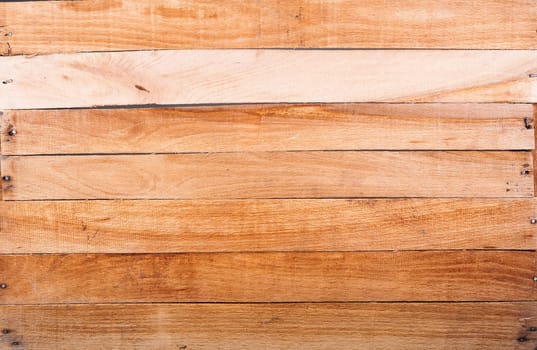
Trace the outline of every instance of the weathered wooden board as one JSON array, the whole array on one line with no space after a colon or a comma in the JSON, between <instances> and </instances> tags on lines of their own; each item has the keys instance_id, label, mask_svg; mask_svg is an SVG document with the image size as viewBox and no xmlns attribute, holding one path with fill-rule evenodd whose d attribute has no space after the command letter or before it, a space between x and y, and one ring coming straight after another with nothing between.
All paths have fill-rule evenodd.
<instances>
[{"instance_id":1,"label":"weathered wooden board","mask_svg":"<svg viewBox=\"0 0 537 350\"><path fill-rule=\"evenodd\" d=\"M23 110L9 111L2 116L0 123L2 155L42 154L131 153L268 151L311 150L469 150L534 149L533 106L526 104L322 104L318 105L261 105L136 109Z\"/></svg>"},{"instance_id":2,"label":"weathered wooden board","mask_svg":"<svg viewBox=\"0 0 537 350\"><path fill-rule=\"evenodd\" d=\"M441 249L537 249L537 225L531 224L531 219L537 215L537 201L530 199L398 199L394 200L243 200L191 201L14 201L0 202L0 253L141 253L261 251L295 251L412 250Z\"/></svg>"},{"instance_id":3,"label":"weathered wooden board","mask_svg":"<svg viewBox=\"0 0 537 350\"><path fill-rule=\"evenodd\" d=\"M464 1L405 0L396 2L377 0L358 1L346 0L330 1L326 0L256 1L227 0L223 1L175 0L128 0L93 0L89 1L49 1L10 3L0 2L0 22L4 34L12 33L2 39L2 54L27 54L72 51L134 50L182 48L312 48L321 47L340 48L344 47L365 48L499 48L506 49L537 48L537 35L535 25L537 15L534 0L503 1L499 0Z\"/></svg>"},{"instance_id":4,"label":"weathered wooden board","mask_svg":"<svg viewBox=\"0 0 537 350\"><path fill-rule=\"evenodd\" d=\"M147 155L74 156L21 156L3 157L1 164L3 174L11 180L2 182L4 200L56 199L174 199L277 198L378 197L532 197L534 192L532 152L477 152L473 151L433 152L385 152L366 151L362 152L271 152Z\"/></svg>"},{"instance_id":5,"label":"weathered wooden board","mask_svg":"<svg viewBox=\"0 0 537 350\"><path fill-rule=\"evenodd\" d=\"M283 50L183 50L179 51L145 51L47 55L28 58L23 56L0 58L0 109L15 109L77 107L89 107L97 105L238 103L330 102L537 102L537 78L529 76L537 73L537 50L516 51L502 50L481 51L477 50Z\"/></svg>"},{"instance_id":6,"label":"weathered wooden board","mask_svg":"<svg viewBox=\"0 0 537 350\"><path fill-rule=\"evenodd\" d=\"M176 349L181 350L198 349L353 349L357 347L365 349L400 349L411 350L450 349L457 350L506 349L533 350L537 344L537 334L532 327L536 327L537 304L533 302L466 303L363 303L341 304L175 304L0 306L0 327L7 330L9 334L0 334L0 346L7 349L16 341L19 347L29 349Z\"/></svg>"},{"instance_id":7,"label":"weathered wooden board","mask_svg":"<svg viewBox=\"0 0 537 350\"><path fill-rule=\"evenodd\" d=\"M533 279L536 273L536 251L407 251L401 252L314 252L245 253L125 254L9 255L0 255L1 282L8 287L0 290L0 304L139 302L276 302L309 301L321 302L338 301L471 301L537 300L537 284Z\"/></svg>"}]
</instances>

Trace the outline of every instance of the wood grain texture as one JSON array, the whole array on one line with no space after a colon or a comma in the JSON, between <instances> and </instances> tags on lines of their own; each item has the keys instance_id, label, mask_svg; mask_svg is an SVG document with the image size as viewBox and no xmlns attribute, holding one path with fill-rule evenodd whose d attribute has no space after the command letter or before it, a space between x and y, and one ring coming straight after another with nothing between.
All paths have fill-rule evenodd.
<instances>
[{"instance_id":1,"label":"wood grain texture","mask_svg":"<svg viewBox=\"0 0 537 350\"><path fill-rule=\"evenodd\" d=\"M0 76L5 84L0 84L0 108L7 109L55 108L68 107L91 107L97 105L242 103L323 102L537 102L537 78L529 76L537 73L537 51L421 50L183 50L179 51L148 51L48 55L29 58L23 56L0 58Z\"/></svg>"},{"instance_id":2,"label":"wood grain texture","mask_svg":"<svg viewBox=\"0 0 537 350\"><path fill-rule=\"evenodd\" d=\"M22 156L2 157L3 174L10 177L10 181L2 181L3 200L56 199L178 199L275 198L384 197L533 197L534 188L532 152L475 152L471 151L435 152L365 152L277 152L150 155L72 156Z\"/></svg>"},{"instance_id":3,"label":"wood grain texture","mask_svg":"<svg viewBox=\"0 0 537 350\"><path fill-rule=\"evenodd\" d=\"M534 172L534 194L536 198L537 196L537 173ZM534 163L534 169L536 165L537 167L537 149L534 149L532 155L533 153ZM533 118L534 122L537 118L537 105L532 105L533 107L533 114L534 114ZM537 130L534 126L533 131L534 129L534 135L536 142L537 140Z\"/></svg>"},{"instance_id":4,"label":"wood grain texture","mask_svg":"<svg viewBox=\"0 0 537 350\"><path fill-rule=\"evenodd\" d=\"M21 348L46 350L59 349L234 349L353 349L358 346L365 349L389 349L418 350L443 349L464 350L499 349L533 350L537 343L537 334L529 329L536 326L537 303L531 302L484 303L404 303L326 304L165 304L117 305L0 306L0 327L10 330L8 334L0 334L0 347L12 348L12 342L19 342ZM525 336L525 342L516 341Z\"/></svg>"},{"instance_id":5,"label":"wood grain texture","mask_svg":"<svg viewBox=\"0 0 537 350\"><path fill-rule=\"evenodd\" d=\"M165 0L148 1L94 0L90 1L42 1L11 3L0 2L0 24L4 32L13 34L2 38L2 53L11 55L75 51L129 50L195 48L407 48L536 49L537 45L536 21L537 13L534 1L528 0L501 1L495 0L442 2L431 0L406 0L394 2L378 0L357 1L347 0L330 1L326 0L257 1Z\"/></svg>"},{"instance_id":6,"label":"wood grain texture","mask_svg":"<svg viewBox=\"0 0 537 350\"><path fill-rule=\"evenodd\" d=\"M16 201L0 202L0 253L152 253L177 252L284 251L420 250L438 249L537 249L537 227L529 222L537 214L537 202L533 199L416 199L391 200L241 200L187 201Z\"/></svg>"},{"instance_id":7,"label":"wood grain texture","mask_svg":"<svg viewBox=\"0 0 537 350\"><path fill-rule=\"evenodd\" d=\"M0 255L1 282L8 286L0 291L0 303L8 304L143 302L281 302L304 301L326 302L333 301L462 301L537 300L537 283L532 280L536 270L536 251L430 251L408 252L304 252L254 253L118 254L16 255Z\"/></svg>"},{"instance_id":8,"label":"wood grain texture","mask_svg":"<svg viewBox=\"0 0 537 350\"><path fill-rule=\"evenodd\" d=\"M533 106L522 104L323 104L319 105L255 105L204 107L121 109L37 110L18 110L6 112L0 121L2 155L45 154L138 153L266 151L317 150L489 150L534 149L534 130L526 127L525 119L533 127Z\"/></svg>"}]
</instances>

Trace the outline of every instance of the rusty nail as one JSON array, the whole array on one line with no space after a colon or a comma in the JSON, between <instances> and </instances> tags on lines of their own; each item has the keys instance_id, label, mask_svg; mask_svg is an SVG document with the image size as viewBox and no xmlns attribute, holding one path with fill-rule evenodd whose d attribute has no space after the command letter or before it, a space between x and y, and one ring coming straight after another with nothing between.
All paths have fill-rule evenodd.
<instances>
[{"instance_id":1,"label":"rusty nail","mask_svg":"<svg viewBox=\"0 0 537 350\"><path fill-rule=\"evenodd\" d=\"M6 175L2 177L2 180L7 182L8 181L12 180L11 179L11 177L7 175Z\"/></svg>"},{"instance_id":2,"label":"rusty nail","mask_svg":"<svg viewBox=\"0 0 537 350\"><path fill-rule=\"evenodd\" d=\"M7 288L7 284L3 283L1 284L0 285L1 290L2 289L6 289Z\"/></svg>"},{"instance_id":3,"label":"rusty nail","mask_svg":"<svg viewBox=\"0 0 537 350\"><path fill-rule=\"evenodd\" d=\"M14 129L12 129L8 131L8 135L11 136L13 136L17 134L17 131Z\"/></svg>"}]
</instances>

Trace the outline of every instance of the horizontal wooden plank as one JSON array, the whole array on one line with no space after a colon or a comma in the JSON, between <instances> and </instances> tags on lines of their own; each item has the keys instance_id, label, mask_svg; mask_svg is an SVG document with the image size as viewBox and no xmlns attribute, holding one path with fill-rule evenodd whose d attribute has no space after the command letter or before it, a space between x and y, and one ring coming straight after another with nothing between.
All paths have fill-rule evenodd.
<instances>
[{"instance_id":1,"label":"horizontal wooden plank","mask_svg":"<svg viewBox=\"0 0 537 350\"><path fill-rule=\"evenodd\" d=\"M0 290L0 303L7 304L79 303L135 302L209 302L376 301L460 301L537 300L537 284L533 279L536 273L536 251L407 251L403 252L307 252L253 253L119 254L15 255L0 255L1 283L6 283L6 288Z\"/></svg>"},{"instance_id":2,"label":"horizontal wooden plank","mask_svg":"<svg viewBox=\"0 0 537 350\"><path fill-rule=\"evenodd\" d=\"M398 199L394 200L247 200L187 201L14 201L0 202L0 253L132 253L264 251L329 251L459 249L537 249L537 227L530 222L537 214L537 202L533 199Z\"/></svg>"},{"instance_id":3,"label":"horizontal wooden plank","mask_svg":"<svg viewBox=\"0 0 537 350\"><path fill-rule=\"evenodd\" d=\"M21 156L3 157L1 165L4 176L9 176L9 181L2 181L3 200L58 199L175 199L276 198L370 197L534 197L532 152L466 152L462 151L444 152L383 152L365 151L361 152L283 152L140 155L81 156Z\"/></svg>"},{"instance_id":4,"label":"horizontal wooden plank","mask_svg":"<svg viewBox=\"0 0 537 350\"><path fill-rule=\"evenodd\" d=\"M0 334L0 346L11 348L14 341L26 349L177 349L185 350L192 349L347 349L355 348L380 349L392 348L413 350L448 349L458 350L505 349L533 350L537 343L536 322L537 304L533 302L469 303L407 303L321 304L185 304L99 305L7 306L0 306L0 327L7 330L9 334Z\"/></svg>"},{"instance_id":5,"label":"horizontal wooden plank","mask_svg":"<svg viewBox=\"0 0 537 350\"><path fill-rule=\"evenodd\" d=\"M535 31L536 7L532 0L501 1L497 0L442 2L431 0L407 0L392 2L377 0L358 1L346 0L330 1L326 0L254 1L227 0L223 1L197 0L170 1L162 0L145 1L93 0L91 1L49 1L10 3L0 2L0 22L5 33L12 33L2 39L2 54L26 54L77 51L130 50L184 48L313 48L317 47L338 48L348 47L363 48L495 48L508 49L537 48L537 35Z\"/></svg>"},{"instance_id":6,"label":"horizontal wooden plank","mask_svg":"<svg viewBox=\"0 0 537 350\"><path fill-rule=\"evenodd\" d=\"M331 102L537 102L537 79L530 74L537 74L537 51L421 50L183 50L179 51L146 51L47 55L32 57L5 57L0 59L0 106L5 109L55 108L66 107L91 107L97 105L185 104L232 103Z\"/></svg>"},{"instance_id":7,"label":"horizontal wooden plank","mask_svg":"<svg viewBox=\"0 0 537 350\"><path fill-rule=\"evenodd\" d=\"M139 153L268 151L313 150L485 150L534 149L533 105L514 104L323 104L319 105L254 105L203 107L131 109L27 110L7 111L0 121L2 155L44 154Z\"/></svg>"}]
</instances>

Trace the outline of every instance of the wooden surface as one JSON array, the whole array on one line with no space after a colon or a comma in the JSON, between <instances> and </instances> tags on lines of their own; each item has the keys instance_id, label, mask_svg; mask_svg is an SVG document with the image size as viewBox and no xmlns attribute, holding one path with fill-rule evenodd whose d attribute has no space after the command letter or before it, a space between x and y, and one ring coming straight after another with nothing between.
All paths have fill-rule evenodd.
<instances>
[{"instance_id":1,"label":"wooden surface","mask_svg":"<svg viewBox=\"0 0 537 350\"><path fill-rule=\"evenodd\" d=\"M533 161L531 152L422 152L288 152L220 153L153 155L69 156L23 156L3 157L1 164L3 175L10 176L10 181L2 181L3 196L5 200L52 199L148 199L277 198L368 197L531 197L534 192Z\"/></svg>"},{"instance_id":2,"label":"wooden surface","mask_svg":"<svg viewBox=\"0 0 537 350\"><path fill-rule=\"evenodd\" d=\"M407 0L392 2L378 0L354 1L350 0L286 1L263 0L253 1L227 0L223 1L169 0L145 1L94 0L90 1L62 1L0 2L1 23L5 32L13 34L2 39L2 53L10 55L76 51L214 48L411 48L537 49L537 35L535 26L537 11L533 0L518 0L510 1L494 0L442 2L431 0Z\"/></svg>"},{"instance_id":3,"label":"wooden surface","mask_svg":"<svg viewBox=\"0 0 537 350\"><path fill-rule=\"evenodd\" d=\"M0 84L0 106L5 109L88 107L99 105L182 104L230 103L335 102L537 102L537 78L529 75L537 73L537 51L474 50L221 50L186 50L182 51L123 52L46 55L42 56L1 58L0 75L5 83Z\"/></svg>"},{"instance_id":4,"label":"wooden surface","mask_svg":"<svg viewBox=\"0 0 537 350\"><path fill-rule=\"evenodd\" d=\"M535 1L331 0L250 1L228 0L61 0L57 1L0 1L0 86L0 349L332 349L535 350L537 346L537 165L536 143L537 95L537 7Z\"/></svg>"},{"instance_id":5,"label":"wooden surface","mask_svg":"<svg viewBox=\"0 0 537 350\"><path fill-rule=\"evenodd\" d=\"M530 221L537 211L537 202L533 199L398 199L394 200L283 200L127 201L0 201L0 253L139 253L192 252L280 251L320 251L466 249L537 249L537 231Z\"/></svg>"},{"instance_id":6,"label":"wooden surface","mask_svg":"<svg viewBox=\"0 0 537 350\"><path fill-rule=\"evenodd\" d=\"M213 304L209 305L175 304L15 306L0 306L0 327L8 327L10 334L0 334L0 347L11 350L13 342L20 342L19 348L32 349L93 349L97 348L118 349L283 349L388 349L393 348L409 350L451 349L456 350L479 349L504 349L533 350L537 343L537 333L529 330L537 325L535 318L537 307L536 302L469 303L390 303L340 304ZM516 341L522 337L527 337L525 342Z\"/></svg>"},{"instance_id":7,"label":"wooden surface","mask_svg":"<svg viewBox=\"0 0 537 350\"><path fill-rule=\"evenodd\" d=\"M335 104L315 105L261 105L136 109L27 110L9 111L0 119L2 155L44 154L210 152L316 150L479 150L534 149L534 130L527 128L525 120L533 127L533 109L531 105L519 104ZM378 135L385 135L380 143ZM9 135L15 129L16 135Z\"/></svg>"},{"instance_id":8,"label":"wooden surface","mask_svg":"<svg viewBox=\"0 0 537 350\"><path fill-rule=\"evenodd\" d=\"M6 304L80 303L147 302L282 302L305 301L319 302L378 301L524 301L537 299L537 288L533 277L536 272L536 251L433 251L409 252L296 252L274 253L195 253L173 254L103 254L33 255L0 255L1 282L8 286L0 291L0 302Z\"/></svg>"}]
</instances>

